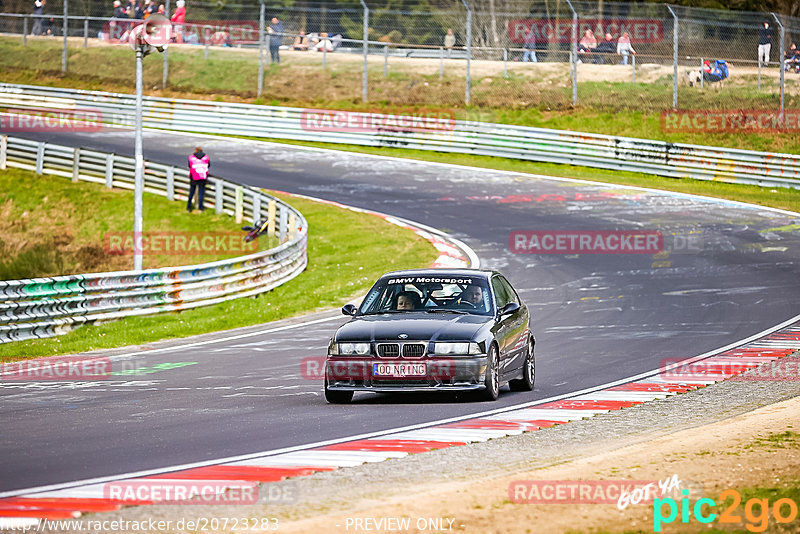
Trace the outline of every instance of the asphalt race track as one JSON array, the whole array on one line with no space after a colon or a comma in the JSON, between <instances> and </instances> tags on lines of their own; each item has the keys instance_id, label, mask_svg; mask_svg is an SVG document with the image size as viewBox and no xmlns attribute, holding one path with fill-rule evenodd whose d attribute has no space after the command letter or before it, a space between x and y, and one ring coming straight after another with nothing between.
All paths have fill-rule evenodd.
<instances>
[{"instance_id":1,"label":"asphalt race track","mask_svg":"<svg viewBox=\"0 0 800 534\"><path fill-rule=\"evenodd\" d=\"M271 144L145 131L145 159L182 165L197 143L212 157L211 174L266 188L304 194L403 217L450 233L476 250L484 267L503 270L531 308L537 340L537 379L534 393L502 393L497 403L464 403L450 396L357 395L352 406L327 405L321 395L321 383L301 376L303 358L323 355L329 338L344 317L328 313L329 320L239 339L152 353L141 351L127 360L149 373L92 382L0 382L0 458L0 493L295 446L457 416L571 392L658 368L661 359L694 356L760 332L800 312L800 249L796 237L780 228L798 222L788 214L719 201L610 186ZM654 230L663 233L666 254L516 254L509 249L510 232L522 231ZM27 134L27 138L133 155L133 134L127 130L89 134Z\"/></svg>"}]
</instances>

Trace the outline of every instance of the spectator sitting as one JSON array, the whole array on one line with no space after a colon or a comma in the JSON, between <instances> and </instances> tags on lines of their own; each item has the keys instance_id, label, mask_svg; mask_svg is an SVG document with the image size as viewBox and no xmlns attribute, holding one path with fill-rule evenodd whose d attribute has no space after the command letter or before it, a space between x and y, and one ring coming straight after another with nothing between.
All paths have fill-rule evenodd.
<instances>
[{"instance_id":1,"label":"spectator sitting","mask_svg":"<svg viewBox=\"0 0 800 534\"><path fill-rule=\"evenodd\" d=\"M579 42L578 47L578 53L583 54L587 57L594 52L594 50L598 45L597 41L592 30L591 29L587 29L584 35ZM579 58L579 63L582 62Z\"/></svg>"},{"instance_id":2,"label":"spectator sitting","mask_svg":"<svg viewBox=\"0 0 800 534\"><path fill-rule=\"evenodd\" d=\"M795 72L800 73L800 49L798 49L795 43L791 43L790 47L785 53L785 60L784 65L785 71L795 70Z\"/></svg>"},{"instance_id":3,"label":"spectator sitting","mask_svg":"<svg viewBox=\"0 0 800 534\"><path fill-rule=\"evenodd\" d=\"M447 57L450 58L451 56L452 50L455 46L456 40L453 30L449 27L444 39L444 47L447 52Z\"/></svg>"},{"instance_id":4,"label":"spectator sitting","mask_svg":"<svg viewBox=\"0 0 800 534\"><path fill-rule=\"evenodd\" d=\"M309 40L307 36L303 35L297 35L294 40L292 47L293 50L308 50L309 44Z\"/></svg>"},{"instance_id":5,"label":"spectator sitting","mask_svg":"<svg viewBox=\"0 0 800 534\"><path fill-rule=\"evenodd\" d=\"M328 34L324 31L320 36L320 40L311 48L315 51L323 51L324 48L328 52L333 52L334 48L332 43L330 39L328 39Z\"/></svg>"},{"instance_id":6,"label":"spectator sitting","mask_svg":"<svg viewBox=\"0 0 800 534\"><path fill-rule=\"evenodd\" d=\"M611 54L616 53L616 47L617 43L615 42L611 33L605 33L605 39L600 43L599 43L595 49L595 64L602 64L610 62Z\"/></svg>"},{"instance_id":7,"label":"spectator sitting","mask_svg":"<svg viewBox=\"0 0 800 534\"><path fill-rule=\"evenodd\" d=\"M209 44L212 46L221 46L228 47L232 46L229 33L224 31L217 31L210 37Z\"/></svg>"},{"instance_id":8,"label":"spectator sitting","mask_svg":"<svg viewBox=\"0 0 800 534\"><path fill-rule=\"evenodd\" d=\"M629 33L627 31L618 39L616 50L618 55L622 55L622 65L627 65L629 55L636 55L636 52L633 48L631 44Z\"/></svg>"},{"instance_id":9,"label":"spectator sitting","mask_svg":"<svg viewBox=\"0 0 800 534\"><path fill-rule=\"evenodd\" d=\"M42 28L43 32L43 35L48 36L54 36L55 20L52 16L44 20Z\"/></svg>"},{"instance_id":10,"label":"spectator sitting","mask_svg":"<svg viewBox=\"0 0 800 534\"><path fill-rule=\"evenodd\" d=\"M340 47L343 40L343 36L341 34L337 34L331 38L331 41L333 48L334 51L338 49Z\"/></svg>"}]
</instances>

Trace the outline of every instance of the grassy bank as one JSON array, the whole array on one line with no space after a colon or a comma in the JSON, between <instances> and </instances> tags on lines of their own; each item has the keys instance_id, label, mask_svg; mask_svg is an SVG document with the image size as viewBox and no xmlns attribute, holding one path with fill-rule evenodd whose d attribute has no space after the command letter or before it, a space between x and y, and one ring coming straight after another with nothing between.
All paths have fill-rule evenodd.
<instances>
[{"instance_id":1,"label":"grassy bank","mask_svg":"<svg viewBox=\"0 0 800 534\"><path fill-rule=\"evenodd\" d=\"M127 270L133 267L133 255L117 253L132 236L134 205L132 192L84 182L74 183L65 178L48 175L38 176L33 172L9 168L0 174L0 280L43 277L65 274ZM226 249L219 248L201 249L186 247L180 254L149 250L143 255L144 268L193 264L225 259L242 254L244 234L229 215L217 215L212 211L187 213L184 203L170 201L159 195L144 193L143 226L146 232L167 232L190 237L199 231L234 238L237 246ZM265 239L257 243L257 249L262 250L278 244Z\"/></svg>"},{"instance_id":2,"label":"grassy bank","mask_svg":"<svg viewBox=\"0 0 800 534\"><path fill-rule=\"evenodd\" d=\"M800 133L679 133L663 131L660 112L672 106L672 81L659 70L642 74L637 85L621 81L617 66L581 65L588 70L579 77L579 108L572 108L572 95L565 64L511 65L507 78L502 77L502 62L474 61L472 77L472 106L464 107L464 72L462 62L448 62L441 80L438 73L438 60L392 58L389 73L384 78L382 58L370 57L370 103L361 102L361 56L329 54L325 70L317 53L286 53L280 66L267 65L263 96L256 99L258 58L256 50L213 49L206 60L202 47L176 46L169 49L170 64L168 89L161 90L162 62L159 55L144 60L144 86L146 94L166 97L245 102L275 105L391 112L434 108L463 118L536 127L590 132L698 144L793 153L800 153ZM3 82L66 87L129 93L134 92L134 63L128 46L91 46L85 50L78 47L79 39L69 51L69 73L61 74L61 44L56 39L29 39L28 46L22 46L20 38L2 37L0 41L0 68ZM681 107L719 111L723 109L776 110L780 102L771 80L760 93L746 76L740 76L726 85L723 93L718 87L701 90L682 85L678 88ZM791 76L787 79L786 110L800 107L800 85Z\"/></svg>"},{"instance_id":3,"label":"grassy bank","mask_svg":"<svg viewBox=\"0 0 800 534\"><path fill-rule=\"evenodd\" d=\"M290 282L256 298L245 298L207 307L175 313L133 318L96 326L85 326L60 337L18 342L0 345L0 361L10 361L38 356L62 354L151 342L268 322L342 304L350 298L366 291L378 276L388 270L427 266L438 256L432 245L406 230L390 224L379 218L302 199L280 196L304 213L311 229L308 245L309 264L307 270Z\"/></svg>"}]
</instances>

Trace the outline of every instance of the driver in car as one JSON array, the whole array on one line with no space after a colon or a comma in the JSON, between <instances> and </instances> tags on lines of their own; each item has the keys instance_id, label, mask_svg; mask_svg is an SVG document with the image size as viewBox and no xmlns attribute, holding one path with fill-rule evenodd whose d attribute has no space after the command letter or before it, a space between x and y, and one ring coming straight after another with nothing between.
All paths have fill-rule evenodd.
<instances>
[{"instance_id":1,"label":"driver in car","mask_svg":"<svg viewBox=\"0 0 800 534\"><path fill-rule=\"evenodd\" d=\"M460 295L457 301L459 304L463 304L476 309L483 309L483 293L480 287L473 285L466 288Z\"/></svg>"},{"instance_id":2,"label":"driver in car","mask_svg":"<svg viewBox=\"0 0 800 534\"><path fill-rule=\"evenodd\" d=\"M415 293L409 291L405 291L398 294L396 305L396 310L403 311L410 311L421 308L421 302L419 296Z\"/></svg>"}]
</instances>

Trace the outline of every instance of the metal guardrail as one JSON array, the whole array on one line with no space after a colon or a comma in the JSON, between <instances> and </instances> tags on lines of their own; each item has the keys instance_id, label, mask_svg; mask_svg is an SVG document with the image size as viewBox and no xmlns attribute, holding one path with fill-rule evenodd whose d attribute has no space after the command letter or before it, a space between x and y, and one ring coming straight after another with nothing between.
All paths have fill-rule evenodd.
<instances>
[{"instance_id":1,"label":"metal guardrail","mask_svg":"<svg viewBox=\"0 0 800 534\"><path fill-rule=\"evenodd\" d=\"M84 324L127 317L190 309L263 293L292 279L306 269L308 224L302 214L284 202L257 189L209 177L205 206L236 217L238 223L244 216L255 221L265 217L270 220L269 233L278 237L280 244L274 248L244 256L204 264L133 271L83 274L36 279L0 281L0 343L58 335ZM0 140L0 169L12 167L102 184L110 187L134 189L134 159L128 157L2 136ZM147 162L143 190L173 199L187 199L189 186L188 169Z\"/></svg>"},{"instance_id":2,"label":"metal guardrail","mask_svg":"<svg viewBox=\"0 0 800 534\"><path fill-rule=\"evenodd\" d=\"M765 186L800 188L800 156L666 142L660 141L490 123L442 119L415 120L409 117L363 113L147 97L144 101L144 127L188 132L325 142L493 156L642 173L675 178L688 178ZM0 84L0 108L73 110L92 109L100 113L105 124L133 126L134 95L19 85Z\"/></svg>"}]
</instances>

